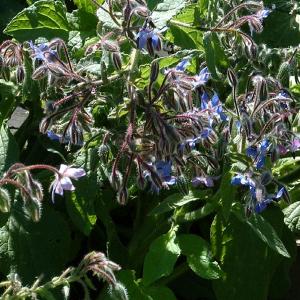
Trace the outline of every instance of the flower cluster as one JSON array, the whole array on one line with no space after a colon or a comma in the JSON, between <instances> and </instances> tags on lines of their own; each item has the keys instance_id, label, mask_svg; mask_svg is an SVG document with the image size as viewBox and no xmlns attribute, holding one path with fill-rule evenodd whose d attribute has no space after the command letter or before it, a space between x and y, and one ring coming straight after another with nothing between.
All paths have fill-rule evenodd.
<instances>
[{"instance_id":1,"label":"flower cluster","mask_svg":"<svg viewBox=\"0 0 300 300\"><path fill-rule=\"evenodd\" d=\"M238 185L249 188L249 194L245 197L247 198L246 203L246 209L250 212L254 210L255 212L260 213L267 208L268 205L273 202L278 200L283 197L287 198L287 191L284 186L279 186L277 192L274 194L269 194L267 191L266 186L270 183L271 179L269 175L265 173L260 176L255 176L251 173L245 174L238 174L232 178L231 184Z\"/></svg>"}]
</instances>

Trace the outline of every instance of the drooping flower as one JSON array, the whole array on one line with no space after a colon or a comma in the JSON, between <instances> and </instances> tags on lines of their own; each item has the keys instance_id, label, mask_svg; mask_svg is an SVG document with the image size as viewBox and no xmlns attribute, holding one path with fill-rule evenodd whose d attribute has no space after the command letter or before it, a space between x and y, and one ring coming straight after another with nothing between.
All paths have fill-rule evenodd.
<instances>
[{"instance_id":1,"label":"drooping flower","mask_svg":"<svg viewBox=\"0 0 300 300\"><path fill-rule=\"evenodd\" d=\"M247 157L248 156L254 158L256 164L256 168L259 169L260 169L265 166L266 158L267 154L270 143L267 139L264 139L261 143L261 145L257 147L255 146L249 146L246 150Z\"/></svg>"},{"instance_id":2,"label":"drooping flower","mask_svg":"<svg viewBox=\"0 0 300 300\"><path fill-rule=\"evenodd\" d=\"M152 29L146 28L142 28L138 33L136 37L137 47L141 50L151 50L150 52L154 52L152 50L161 51L161 42L160 38L156 32ZM148 49L151 48L153 49Z\"/></svg>"},{"instance_id":3,"label":"drooping flower","mask_svg":"<svg viewBox=\"0 0 300 300\"><path fill-rule=\"evenodd\" d=\"M184 72L186 69L190 64L190 58L183 58L185 59L181 59L183 60L177 64L175 68L175 71L179 72L181 72L179 71Z\"/></svg>"},{"instance_id":4,"label":"drooping flower","mask_svg":"<svg viewBox=\"0 0 300 300\"><path fill-rule=\"evenodd\" d=\"M267 18L272 11L269 9L263 8L265 9L262 9L258 11L257 11L255 15L261 20L259 21L263 21L263 19Z\"/></svg>"},{"instance_id":5,"label":"drooping flower","mask_svg":"<svg viewBox=\"0 0 300 300\"><path fill-rule=\"evenodd\" d=\"M57 61L58 58L57 53L55 50L50 49L48 45L44 43L42 43L38 46L34 45L32 41L29 41L29 45L32 51L32 55L33 59L35 59L46 62L53 62Z\"/></svg>"},{"instance_id":6,"label":"drooping flower","mask_svg":"<svg viewBox=\"0 0 300 300\"><path fill-rule=\"evenodd\" d=\"M174 185L176 182L176 178L173 176L171 176L171 171L172 171L171 167L172 165L171 161L157 161L155 164L156 169L162 180L162 181L168 185Z\"/></svg>"},{"instance_id":7,"label":"drooping flower","mask_svg":"<svg viewBox=\"0 0 300 300\"><path fill-rule=\"evenodd\" d=\"M63 191L66 190L71 191L75 190L75 188L71 180L72 179L77 180L81 177L85 176L86 174L85 170L81 168L75 168L67 166L68 165L60 164L59 174L55 174L55 179L52 183L50 187L51 190L52 188L52 201L54 201L55 194L63 195Z\"/></svg>"},{"instance_id":8,"label":"drooping flower","mask_svg":"<svg viewBox=\"0 0 300 300\"><path fill-rule=\"evenodd\" d=\"M221 102L218 95L215 92L210 101L209 95L205 92L203 92L201 96L201 108L202 110L206 110L211 114L214 116L218 117L221 121L226 121L229 119L223 111L222 103ZM212 126L212 120L210 117L210 122Z\"/></svg>"},{"instance_id":9,"label":"drooping flower","mask_svg":"<svg viewBox=\"0 0 300 300\"><path fill-rule=\"evenodd\" d=\"M193 77L193 84L194 88L196 88L198 87L206 84L210 77L210 74L207 67L204 67L204 68L200 70L199 74Z\"/></svg>"},{"instance_id":10,"label":"drooping flower","mask_svg":"<svg viewBox=\"0 0 300 300\"><path fill-rule=\"evenodd\" d=\"M247 205L250 210L254 210L256 213L260 213L265 210L268 205L269 204L274 201L278 201L279 199L287 194L285 187L280 186L275 194L268 194L266 190L265 185L269 182L265 180L264 174L259 178L254 178L249 174L238 174L232 178L231 183L233 185L239 185L244 186L249 188L250 201Z\"/></svg>"}]
</instances>

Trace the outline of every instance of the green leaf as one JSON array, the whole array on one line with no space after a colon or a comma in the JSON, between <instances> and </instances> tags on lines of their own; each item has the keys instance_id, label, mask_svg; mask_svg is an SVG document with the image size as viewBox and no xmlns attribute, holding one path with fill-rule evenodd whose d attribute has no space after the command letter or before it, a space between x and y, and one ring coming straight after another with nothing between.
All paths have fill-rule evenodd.
<instances>
[{"instance_id":1,"label":"green leaf","mask_svg":"<svg viewBox=\"0 0 300 300\"><path fill-rule=\"evenodd\" d=\"M0 127L4 120L10 116L14 109L17 101L16 96L18 90L16 86L11 82L6 82L5 80L1 79L0 80L0 108L1 106L0 115Z\"/></svg>"},{"instance_id":2,"label":"green leaf","mask_svg":"<svg viewBox=\"0 0 300 300\"><path fill-rule=\"evenodd\" d=\"M189 28L184 26L180 26L180 23L191 25L197 24L198 20L198 14L197 16L198 8L198 4L194 4L188 6L181 11L176 17L172 19L169 26L169 30L167 31L166 38L170 41L183 49L203 49L203 33L199 30L193 28Z\"/></svg>"},{"instance_id":3,"label":"green leaf","mask_svg":"<svg viewBox=\"0 0 300 300\"><path fill-rule=\"evenodd\" d=\"M296 232L300 232L300 201L298 201L291 204L283 210L284 216L284 221L291 231Z\"/></svg>"},{"instance_id":4,"label":"green leaf","mask_svg":"<svg viewBox=\"0 0 300 300\"><path fill-rule=\"evenodd\" d=\"M231 211L231 207L235 200L236 188L231 184L231 180L233 175L232 172L225 170L225 174L222 177L221 185L220 186L219 190L215 196L215 197L219 198L220 203L222 208L222 212L224 216L225 219L228 219L229 215Z\"/></svg>"},{"instance_id":5,"label":"green leaf","mask_svg":"<svg viewBox=\"0 0 300 300\"><path fill-rule=\"evenodd\" d=\"M208 68L211 74L214 79L218 79L215 62L215 54L212 41L212 34L210 33L205 33L204 36L203 43L206 56L206 60Z\"/></svg>"},{"instance_id":6,"label":"green leaf","mask_svg":"<svg viewBox=\"0 0 300 300\"><path fill-rule=\"evenodd\" d=\"M207 197L207 191L197 191L197 193L193 193L191 190L188 195L183 195L180 193L173 194L169 196L165 199L156 207L148 214L151 215L157 215L170 211L174 209L182 206L190 202L196 201Z\"/></svg>"},{"instance_id":7,"label":"green leaf","mask_svg":"<svg viewBox=\"0 0 300 300\"><path fill-rule=\"evenodd\" d=\"M247 223L254 231L260 239L264 242L272 249L281 255L285 257L289 258L290 256L287 250L274 229L271 224L260 215L258 214L254 214L248 219Z\"/></svg>"},{"instance_id":8,"label":"green leaf","mask_svg":"<svg viewBox=\"0 0 300 300\"><path fill-rule=\"evenodd\" d=\"M166 35L166 38L171 42L183 48L184 49L203 49L203 45L202 43L203 37L203 33L198 30L193 29L175 25L171 24L169 29Z\"/></svg>"},{"instance_id":9,"label":"green leaf","mask_svg":"<svg viewBox=\"0 0 300 300\"><path fill-rule=\"evenodd\" d=\"M223 273L219 266L217 262L213 260L209 245L204 239L199 236L192 234L183 234L176 237L178 238L175 240L178 241L179 246L183 255L187 256L187 261L190 268L199 276L206 279L217 279L221 277Z\"/></svg>"},{"instance_id":10,"label":"green leaf","mask_svg":"<svg viewBox=\"0 0 300 300\"><path fill-rule=\"evenodd\" d=\"M74 0L74 2L78 8L90 13L95 13L97 8L95 4L90 0ZM99 2L99 5L102 5L104 1L105 0L97 1L98 4Z\"/></svg>"},{"instance_id":11,"label":"green leaf","mask_svg":"<svg viewBox=\"0 0 300 300\"><path fill-rule=\"evenodd\" d=\"M18 146L13 136L8 129L3 126L0 129L0 175L2 176L5 171L13 164L18 161L19 155L19 151Z\"/></svg>"},{"instance_id":12,"label":"green leaf","mask_svg":"<svg viewBox=\"0 0 300 300\"><path fill-rule=\"evenodd\" d=\"M151 16L153 22L158 29L161 29L166 26L168 21L174 16L182 9L186 6L188 2L184 0L165 0L160 3L157 6L153 12Z\"/></svg>"},{"instance_id":13,"label":"green leaf","mask_svg":"<svg viewBox=\"0 0 300 300\"><path fill-rule=\"evenodd\" d=\"M270 248L253 230L246 222L241 222L234 214L230 214L228 221L225 221L222 214L218 214L213 221L211 228L211 242L213 252L220 264L220 266L226 275L217 280L213 281L213 285L217 300L254 300L264 300L268 298L269 290L269 286L274 272L279 266L280 262L290 263L291 260L270 249ZM265 214L266 219L271 223L280 237L287 237L286 228L283 222L283 216L280 210L274 207L269 207ZM295 244L289 235L290 242Z\"/></svg>"},{"instance_id":14,"label":"green leaf","mask_svg":"<svg viewBox=\"0 0 300 300\"><path fill-rule=\"evenodd\" d=\"M175 240L176 236L176 228L172 228L168 233L163 235L159 237L153 241L147 254L145 258L143 272L143 281L146 286L150 285L158 279L164 276L168 276L172 271L177 260L180 254L180 249L178 245Z\"/></svg>"},{"instance_id":15,"label":"green leaf","mask_svg":"<svg viewBox=\"0 0 300 300\"><path fill-rule=\"evenodd\" d=\"M106 11L109 10L108 5L109 4L105 3L101 6L103 7L107 10L104 10L100 8L97 10L96 14L103 28L104 27L106 29L118 29L119 27L116 23Z\"/></svg>"},{"instance_id":16,"label":"green leaf","mask_svg":"<svg viewBox=\"0 0 300 300\"><path fill-rule=\"evenodd\" d=\"M275 9L266 19L264 23L264 29L262 33L255 35L255 40L260 43L264 43L271 47L275 48L280 47L285 47L298 46L300 38L300 25L298 20L299 16L299 9L297 15L297 10L293 8L291 1L287 1L283 2L280 0L267 0L263 2L266 6L266 7L274 5L281 9Z\"/></svg>"},{"instance_id":17,"label":"green leaf","mask_svg":"<svg viewBox=\"0 0 300 300\"><path fill-rule=\"evenodd\" d=\"M7 34L22 42L28 40L33 40L39 37L44 37L48 39L57 38L55 37L66 38L68 35L68 31L70 28L66 15L66 8L62 1L41 0L36 2L32 5L30 7L26 8L16 15L7 26L4 31Z\"/></svg>"},{"instance_id":18,"label":"green leaf","mask_svg":"<svg viewBox=\"0 0 300 300\"><path fill-rule=\"evenodd\" d=\"M44 280L48 280L53 276L61 272L68 261L70 252L70 232L68 226L60 213L55 211L51 206L44 207L42 218L39 223L34 223L25 218L22 213L22 208L20 202L15 215L10 216L6 224L0 228L0 255L1 273L6 274L13 270L21 277L24 284L31 284L39 276L43 273Z\"/></svg>"},{"instance_id":19,"label":"green leaf","mask_svg":"<svg viewBox=\"0 0 300 300\"><path fill-rule=\"evenodd\" d=\"M71 218L74 223L87 237L90 233L97 220L97 218L94 207L94 202L97 196L97 189L94 187L98 184L95 176L91 177L91 176L79 180L76 184L76 190L70 196L66 203L68 212Z\"/></svg>"}]
</instances>

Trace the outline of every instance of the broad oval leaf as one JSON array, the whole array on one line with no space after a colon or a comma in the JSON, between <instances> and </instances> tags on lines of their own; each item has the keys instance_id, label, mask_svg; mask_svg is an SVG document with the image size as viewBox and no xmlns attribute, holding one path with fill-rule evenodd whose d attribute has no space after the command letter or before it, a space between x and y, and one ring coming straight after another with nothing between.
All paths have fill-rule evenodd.
<instances>
[{"instance_id":1,"label":"broad oval leaf","mask_svg":"<svg viewBox=\"0 0 300 300\"><path fill-rule=\"evenodd\" d=\"M180 249L176 241L176 228L170 230L167 234L162 235L152 242L149 251L146 256L144 261L143 274L143 281L146 286L151 284L161 277L166 276L172 273L175 264L180 254Z\"/></svg>"},{"instance_id":2,"label":"broad oval leaf","mask_svg":"<svg viewBox=\"0 0 300 300\"><path fill-rule=\"evenodd\" d=\"M160 3L157 6L153 12L151 16L152 20L157 28L160 29L164 28L167 24L168 21L174 16L182 9L186 6L188 2L184 0L165 0Z\"/></svg>"},{"instance_id":3,"label":"broad oval leaf","mask_svg":"<svg viewBox=\"0 0 300 300\"><path fill-rule=\"evenodd\" d=\"M173 194L169 196L150 212L149 215L158 215L172 210L178 207L180 207L190 202L191 202L206 198L208 194L207 191L198 191L195 193L191 192L187 195L183 195L180 193Z\"/></svg>"},{"instance_id":4,"label":"broad oval leaf","mask_svg":"<svg viewBox=\"0 0 300 300\"><path fill-rule=\"evenodd\" d=\"M300 201L298 201L291 204L283 210L284 216L284 221L285 223L289 228L291 230L294 232L299 232L300 230Z\"/></svg>"},{"instance_id":5,"label":"broad oval leaf","mask_svg":"<svg viewBox=\"0 0 300 300\"><path fill-rule=\"evenodd\" d=\"M41 0L36 2L16 15L7 26L3 32L11 36L12 36L19 41L33 40L39 37L44 37L48 39L57 38L55 37L67 38L70 27L66 15L66 8L62 1L57 1Z\"/></svg>"},{"instance_id":6,"label":"broad oval leaf","mask_svg":"<svg viewBox=\"0 0 300 300\"><path fill-rule=\"evenodd\" d=\"M221 277L223 273L217 262L213 260L212 256L208 242L199 236L192 234L183 234L178 236L176 240L177 240L182 253L182 254L186 256L189 267L199 276L206 279L217 279Z\"/></svg>"}]
</instances>

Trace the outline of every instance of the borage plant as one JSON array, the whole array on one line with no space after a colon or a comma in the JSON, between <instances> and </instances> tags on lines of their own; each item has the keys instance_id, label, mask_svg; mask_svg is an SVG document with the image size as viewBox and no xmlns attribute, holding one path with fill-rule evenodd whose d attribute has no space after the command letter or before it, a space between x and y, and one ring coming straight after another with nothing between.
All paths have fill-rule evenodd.
<instances>
[{"instance_id":1,"label":"borage plant","mask_svg":"<svg viewBox=\"0 0 300 300\"><path fill-rule=\"evenodd\" d=\"M3 33L12 37L0 45L1 71L1 157L0 172L1 246L0 253L3 299L197 299L278 299L287 295L289 287L289 268L295 257L295 238L299 232L299 151L300 145L298 104L300 91L298 77L299 64L298 45L300 33L294 29L299 19L299 6L293 1L230 1L192 1L96 0L52 1L32 1L8 23ZM90 271L104 282L100 284L89 275ZM28 116L20 121L20 113ZM49 185L49 193L42 192ZM70 264L79 266L66 268Z\"/></svg>"}]
</instances>

